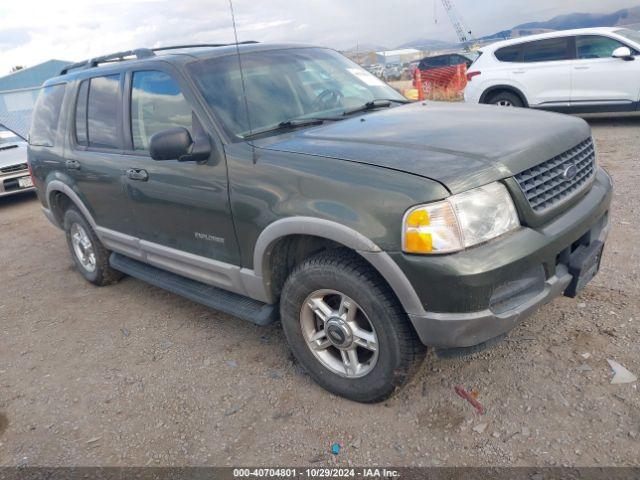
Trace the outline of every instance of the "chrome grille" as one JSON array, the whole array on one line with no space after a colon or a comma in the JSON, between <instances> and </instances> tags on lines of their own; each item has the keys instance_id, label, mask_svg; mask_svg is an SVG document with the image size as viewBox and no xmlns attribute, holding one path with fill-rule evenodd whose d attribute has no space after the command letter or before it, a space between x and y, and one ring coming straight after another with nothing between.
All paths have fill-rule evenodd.
<instances>
[{"instance_id":1,"label":"chrome grille","mask_svg":"<svg viewBox=\"0 0 640 480\"><path fill-rule=\"evenodd\" d=\"M22 171L28 169L28 167L27 163L21 163L23 164L19 164L6 167L0 168L0 172L3 173L10 173Z\"/></svg>"},{"instance_id":2,"label":"chrome grille","mask_svg":"<svg viewBox=\"0 0 640 480\"><path fill-rule=\"evenodd\" d=\"M582 189L594 175L595 169L595 152L593 140L590 138L567 151L551 159L518 174L515 178L532 208L537 213L541 213L553 207Z\"/></svg>"}]
</instances>

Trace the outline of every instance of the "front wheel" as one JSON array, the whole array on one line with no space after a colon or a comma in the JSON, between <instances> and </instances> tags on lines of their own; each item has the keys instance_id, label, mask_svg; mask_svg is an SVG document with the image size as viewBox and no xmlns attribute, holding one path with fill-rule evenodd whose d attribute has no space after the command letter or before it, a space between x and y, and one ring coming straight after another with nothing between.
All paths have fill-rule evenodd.
<instances>
[{"instance_id":1,"label":"front wheel","mask_svg":"<svg viewBox=\"0 0 640 480\"><path fill-rule=\"evenodd\" d=\"M355 254L348 251L337 250L318 254L308 259L296 268L285 282L281 298L281 320L285 334L295 357L317 383L332 392L355 401L370 403L383 400L410 379L424 357L424 349L393 293L376 271Z\"/></svg>"}]
</instances>

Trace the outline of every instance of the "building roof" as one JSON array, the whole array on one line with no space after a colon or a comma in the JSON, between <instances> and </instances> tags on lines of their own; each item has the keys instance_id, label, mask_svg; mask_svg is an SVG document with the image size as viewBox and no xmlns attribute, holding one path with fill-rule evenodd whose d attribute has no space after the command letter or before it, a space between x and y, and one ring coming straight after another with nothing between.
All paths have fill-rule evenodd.
<instances>
[{"instance_id":1,"label":"building roof","mask_svg":"<svg viewBox=\"0 0 640 480\"><path fill-rule=\"evenodd\" d=\"M386 56L384 57L391 56L404 55L419 54L420 52L419 50L412 48L407 48L403 49L382 51L376 52L377 55Z\"/></svg>"},{"instance_id":2,"label":"building roof","mask_svg":"<svg viewBox=\"0 0 640 480\"><path fill-rule=\"evenodd\" d=\"M72 62L52 59L36 65L13 72L0 78L0 91L13 90L41 86L43 82L52 77L57 76L63 67Z\"/></svg>"}]
</instances>

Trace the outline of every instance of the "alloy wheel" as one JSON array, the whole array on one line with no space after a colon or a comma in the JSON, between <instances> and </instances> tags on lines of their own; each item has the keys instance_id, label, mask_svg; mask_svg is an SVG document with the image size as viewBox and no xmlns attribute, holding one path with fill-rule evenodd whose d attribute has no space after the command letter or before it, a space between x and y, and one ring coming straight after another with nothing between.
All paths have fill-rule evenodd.
<instances>
[{"instance_id":1,"label":"alloy wheel","mask_svg":"<svg viewBox=\"0 0 640 480\"><path fill-rule=\"evenodd\" d=\"M79 223L73 223L70 229L71 242L72 244L74 253L79 262L84 269L89 272L94 272L96 268L96 256L92 242L85 229Z\"/></svg>"},{"instance_id":2,"label":"alloy wheel","mask_svg":"<svg viewBox=\"0 0 640 480\"><path fill-rule=\"evenodd\" d=\"M300 322L303 335L309 349L325 368L341 376L349 378L357 378L365 376L373 370L378 359L379 345L378 338L373 326L364 310L352 299L339 291L325 289L315 291L308 296L303 304L300 316Z\"/></svg>"}]
</instances>

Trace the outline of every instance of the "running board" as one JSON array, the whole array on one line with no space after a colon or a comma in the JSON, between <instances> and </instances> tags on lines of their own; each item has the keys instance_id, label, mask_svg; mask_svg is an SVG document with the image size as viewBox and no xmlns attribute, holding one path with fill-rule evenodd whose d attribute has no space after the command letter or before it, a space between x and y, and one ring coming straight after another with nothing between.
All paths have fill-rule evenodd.
<instances>
[{"instance_id":1,"label":"running board","mask_svg":"<svg viewBox=\"0 0 640 480\"><path fill-rule=\"evenodd\" d=\"M274 305L269 305L247 297L202 283L152 266L117 253L112 253L109 259L111 267L126 274L214 309L251 322L261 326L268 325L277 318L277 310Z\"/></svg>"}]
</instances>

